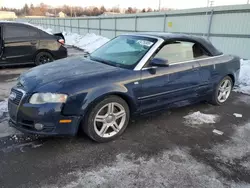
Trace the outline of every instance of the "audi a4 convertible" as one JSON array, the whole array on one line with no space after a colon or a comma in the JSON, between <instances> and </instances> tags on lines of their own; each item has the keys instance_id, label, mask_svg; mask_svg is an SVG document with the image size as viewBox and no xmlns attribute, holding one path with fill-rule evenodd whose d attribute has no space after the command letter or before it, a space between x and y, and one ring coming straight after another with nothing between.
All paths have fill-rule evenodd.
<instances>
[{"instance_id":1,"label":"audi a4 convertible","mask_svg":"<svg viewBox=\"0 0 250 188\"><path fill-rule=\"evenodd\" d=\"M129 123L130 117L168 108L178 107L201 101L208 101L216 105L221 105L227 101L234 86L238 79L240 68L240 61L239 57L224 54L216 49L210 42L201 37L178 34L162 33L138 33L118 36L87 56L78 56L60 60L33 68L21 75L17 84L12 88L9 98L8 106L10 118L10 125L21 131L26 133L48 135L75 135L82 129L90 138L98 142L106 142L116 138L123 133Z\"/></svg>"}]
</instances>

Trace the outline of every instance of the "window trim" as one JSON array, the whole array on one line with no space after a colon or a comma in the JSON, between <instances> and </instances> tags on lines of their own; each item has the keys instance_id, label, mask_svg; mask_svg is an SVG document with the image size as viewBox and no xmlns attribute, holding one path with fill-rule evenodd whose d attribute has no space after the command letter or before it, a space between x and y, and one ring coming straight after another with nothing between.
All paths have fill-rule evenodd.
<instances>
[{"instance_id":1,"label":"window trim","mask_svg":"<svg viewBox=\"0 0 250 188\"><path fill-rule=\"evenodd\" d=\"M4 40L9 40L24 39L32 39L36 37L39 37L40 39L40 34L39 29L36 28L28 25L22 24L14 24L12 23L10 24L6 23L8 24L4 24L2 25L3 29L2 34ZM6 32L6 30L8 26L21 27L26 29L27 31L28 29L29 35L29 36L22 36L14 37L6 38L5 34ZM30 33L29 31L30 29L35 31L37 32L37 36L30 36Z\"/></svg>"},{"instance_id":2,"label":"window trim","mask_svg":"<svg viewBox=\"0 0 250 188\"><path fill-rule=\"evenodd\" d=\"M195 44L198 43L203 49L204 50L210 55L209 57L198 59L189 60L185 61L180 61L173 63L169 64L169 66L173 65L174 64L189 63L188 62L198 61L206 59L210 59L210 58L223 56L225 54L221 54L217 56L213 56L200 42L190 39L170 38L172 39L165 40L157 49L156 48L154 52L148 60L152 59L165 45L170 44L176 41L183 42L190 42ZM145 68L149 68L148 63L149 65L149 61L147 61L141 69L145 70L143 69Z\"/></svg>"}]
</instances>

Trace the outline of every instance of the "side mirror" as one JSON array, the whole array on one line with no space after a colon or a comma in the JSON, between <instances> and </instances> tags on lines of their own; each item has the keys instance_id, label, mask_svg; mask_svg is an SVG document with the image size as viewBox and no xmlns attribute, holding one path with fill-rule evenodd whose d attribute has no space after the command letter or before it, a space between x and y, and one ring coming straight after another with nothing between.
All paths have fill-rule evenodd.
<instances>
[{"instance_id":1,"label":"side mirror","mask_svg":"<svg viewBox=\"0 0 250 188\"><path fill-rule=\"evenodd\" d=\"M153 58L150 63L150 65L154 66L163 67L169 66L168 60L160 58Z\"/></svg>"}]
</instances>

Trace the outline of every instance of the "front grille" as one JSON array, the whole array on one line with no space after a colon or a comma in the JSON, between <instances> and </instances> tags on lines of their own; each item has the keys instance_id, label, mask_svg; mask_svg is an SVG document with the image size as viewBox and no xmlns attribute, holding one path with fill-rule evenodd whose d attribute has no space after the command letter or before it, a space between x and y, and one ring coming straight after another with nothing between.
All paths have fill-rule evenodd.
<instances>
[{"instance_id":1,"label":"front grille","mask_svg":"<svg viewBox=\"0 0 250 188\"><path fill-rule=\"evenodd\" d=\"M10 91L16 94L16 97L13 99L11 100L10 98L10 101L17 105L19 105L21 100L23 96L23 93L21 91L14 89L13 89Z\"/></svg>"}]
</instances>

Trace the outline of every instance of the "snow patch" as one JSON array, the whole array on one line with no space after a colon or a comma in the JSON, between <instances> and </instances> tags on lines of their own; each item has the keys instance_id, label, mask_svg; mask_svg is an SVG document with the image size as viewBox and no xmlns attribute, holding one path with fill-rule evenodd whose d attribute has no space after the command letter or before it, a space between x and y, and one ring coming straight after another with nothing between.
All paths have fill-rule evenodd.
<instances>
[{"instance_id":1,"label":"snow patch","mask_svg":"<svg viewBox=\"0 0 250 188\"><path fill-rule=\"evenodd\" d=\"M206 114L202 113L199 111L197 112L195 112L190 114L186 116L184 116L185 122L187 124L192 126L193 125L211 124L217 123L216 122L219 120L219 116L214 114Z\"/></svg>"},{"instance_id":2,"label":"snow patch","mask_svg":"<svg viewBox=\"0 0 250 188\"><path fill-rule=\"evenodd\" d=\"M0 150L1 151L5 153L7 153L11 152L15 150L20 150L21 152L25 152L25 148L29 147L33 149L35 149L40 147L44 144L36 144L35 142L31 142L29 143L24 143L11 146L9 146Z\"/></svg>"},{"instance_id":3,"label":"snow patch","mask_svg":"<svg viewBox=\"0 0 250 188\"><path fill-rule=\"evenodd\" d=\"M234 113L233 115L238 118L244 117L241 115L243 114Z\"/></svg>"},{"instance_id":4,"label":"snow patch","mask_svg":"<svg viewBox=\"0 0 250 188\"><path fill-rule=\"evenodd\" d=\"M234 91L246 94L250 94L250 73L249 75L250 69L250 60L241 60L241 67L239 77L239 82L238 86Z\"/></svg>"},{"instance_id":5,"label":"snow patch","mask_svg":"<svg viewBox=\"0 0 250 188\"><path fill-rule=\"evenodd\" d=\"M5 112L6 114L8 111L8 102L6 98L5 100L0 102L0 118L2 118Z\"/></svg>"},{"instance_id":6,"label":"snow patch","mask_svg":"<svg viewBox=\"0 0 250 188\"><path fill-rule=\"evenodd\" d=\"M79 171L68 174L68 176L76 177L76 180L68 184L63 188L74 188L79 187L90 188L105 187L128 188L144 187L142 188L161 187L199 187L206 188L215 187L219 188L228 187L235 187L246 186L242 184L240 185L233 182L229 182L220 177L211 167L197 161L189 154L188 150L176 148L177 149L166 151L161 155L151 158L148 160L142 157L138 159L132 159L126 155L122 154L118 155L115 162L110 166L98 167L94 170L90 171ZM44 188L52 187L51 188L62 187L62 185L52 186L45 185Z\"/></svg>"},{"instance_id":7,"label":"snow patch","mask_svg":"<svg viewBox=\"0 0 250 188\"><path fill-rule=\"evenodd\" d=\"M225 134L221 131L214 129L213 132L214 133L218 135L222 135Z\"/></svg>"},{"instance_id":8,"label":"snow patch","mask_svg":"<svg viewBox=\"0 0 250 188\"><path fill-rule=\"evenodd\" d=\"M21 134L20 132L13 128L9 126L8 121L8 119L6 118L2 121L0 121L0 138L9 136L17 134Z\"/></svg>"},{"instance_id":9,"label":"snow patch","mask_svg":"<svg viewBox=\"0 0 250 188\"><path fill-rule=\"evenodd\" d=\"M66 44L69 45L75 46L83 50L90 53L92 52L104 44L109 41L109 39L95 34L93 33L89 33L85 35L80 35L75 33L71 33L63 32L64 38L65 36Z\"/></svg>"},{"instance_id":10,"label":"snow patch","mask_svg":"<svg viewBox=\"0 0 250 188\"><path fill-rule=\"evenodd\" d=\"M231 162L235 159L241 159L241 158L246 156L250 156L250 123L247 123L247 124L243 126L237 127L235 132L232 137L232 140L229 141L224 144L220 144L213 147L212 151L225 162Z\"/></svg>"}]
</instances>

